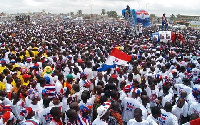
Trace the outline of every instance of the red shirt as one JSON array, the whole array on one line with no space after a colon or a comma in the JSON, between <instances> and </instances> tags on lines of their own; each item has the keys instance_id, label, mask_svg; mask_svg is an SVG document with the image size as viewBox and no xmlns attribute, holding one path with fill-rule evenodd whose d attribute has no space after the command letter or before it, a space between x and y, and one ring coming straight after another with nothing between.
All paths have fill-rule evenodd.
<instances>
[{"instance_id":1,"label":"red shirt","mask_svg":"<svg viewBox=\"0 0 200 125\"><path fill-rule=\"evenodd\" d=\"M190 125L200 125L200 118L190 121Z\"/></svg>"}]
</instances>

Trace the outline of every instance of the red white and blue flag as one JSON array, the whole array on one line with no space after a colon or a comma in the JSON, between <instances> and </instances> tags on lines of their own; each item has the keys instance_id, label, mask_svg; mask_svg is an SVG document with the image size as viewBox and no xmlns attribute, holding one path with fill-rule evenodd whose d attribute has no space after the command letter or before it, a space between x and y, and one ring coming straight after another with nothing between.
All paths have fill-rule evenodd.
<instances>
[{"instance_id":1,"label":"red white and blue flag","mask_svg":"<svg viewBox=\"0 0 200 125\"><path fill-rule=\"evenodd\" d=\"M137 18L142 19L149 18L150 17L148 12L144 10L138 10L140 11L136 11L137 17Z\"/></svg>"},{"instance_id":2,"label":"red white and blue flag","mask_svg":"<svg viewBox=\"0 0 200 125\"><path fill-rule=\"evenodd\" d=\"M111 52L105 63L105 64L102 65L102 68L96 69L99 71L104 71L109 68L112 68L117 65L126 65L128 61L130 61L132 58L132 56L127 54L116 48L114 48Z\"/></svg>"},{"instance_id":3,"label":"red white and blue flag","mask_svg":"<svg viewBox=\"0 0 200 125\"><path fill-rule=\"evenodd\" d=\"M47 84L43 87L47 90L47 94L50 99L52 99L54 97L55 93L55 85L53 84Z\"/></svg>"}]
</instances>

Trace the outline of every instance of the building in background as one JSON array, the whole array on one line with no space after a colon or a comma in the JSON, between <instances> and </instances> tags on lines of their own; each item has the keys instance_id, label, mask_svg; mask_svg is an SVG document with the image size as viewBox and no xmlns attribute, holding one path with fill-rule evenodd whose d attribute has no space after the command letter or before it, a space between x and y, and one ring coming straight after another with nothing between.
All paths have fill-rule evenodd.
<instances>
[{"instance_id":1,"label":"building in background","mask_svg":"<svg viewBox=\"0 0 200 125\"><path fill-rule=\"evenodd\" d=\"M183 21L187 22L192 21L200 21L200 15L190 15L178 14L177 17L177 21Z\"/></svg>"}]
</instances>

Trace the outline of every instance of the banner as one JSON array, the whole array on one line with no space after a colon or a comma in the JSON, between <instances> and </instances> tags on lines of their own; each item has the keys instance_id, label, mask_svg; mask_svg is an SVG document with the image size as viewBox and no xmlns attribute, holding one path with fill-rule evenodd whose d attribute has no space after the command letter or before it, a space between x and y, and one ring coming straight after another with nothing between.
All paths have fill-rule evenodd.
<instances>
[{"instance_id":1,"label":"banner","mask_svg":"<svg viewBox=\"0 0 200 125\"><path fill-rule=\"evenodd\" d=\"M159 34L160 42L166 42L164 43L171 41L171 31L159 31Z\"/></svg>"}]
</instances>

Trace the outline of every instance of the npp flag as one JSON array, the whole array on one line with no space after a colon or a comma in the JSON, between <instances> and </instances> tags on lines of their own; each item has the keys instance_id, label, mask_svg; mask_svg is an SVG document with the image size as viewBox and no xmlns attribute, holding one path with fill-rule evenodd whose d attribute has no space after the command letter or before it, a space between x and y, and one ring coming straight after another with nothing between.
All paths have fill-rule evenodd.
<instances>
[{"instance_id":1,"label":"npp flag","mask_svg":"<svg viewBox=\"0 0 200 125\"><path fill-rule=\"evenodd\" d=\"M105 63L105 64L102 65L102 68L97 69L97 71L104 71L109 68L112 68L117 65L126 65L128 61L130 61L132 58L132 56L127 54L116 48L114 48L111 52Z\"/></svg>"}]
</instances>

